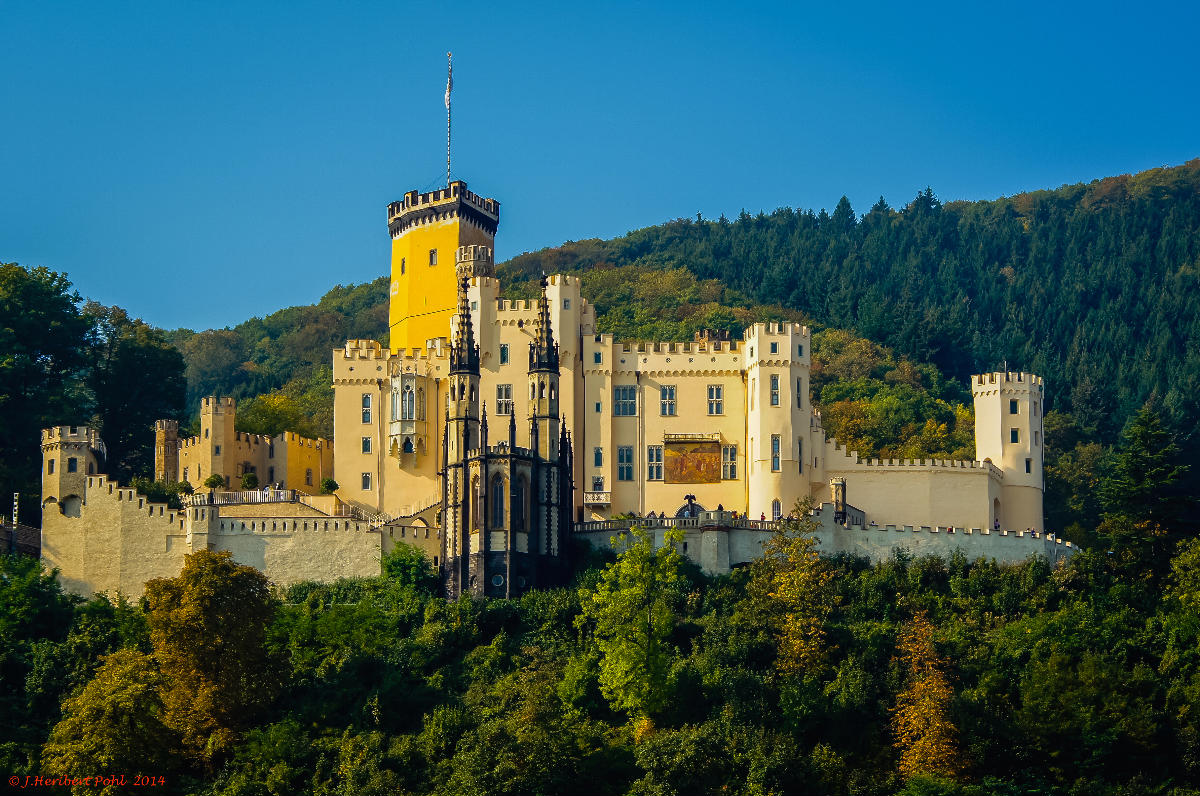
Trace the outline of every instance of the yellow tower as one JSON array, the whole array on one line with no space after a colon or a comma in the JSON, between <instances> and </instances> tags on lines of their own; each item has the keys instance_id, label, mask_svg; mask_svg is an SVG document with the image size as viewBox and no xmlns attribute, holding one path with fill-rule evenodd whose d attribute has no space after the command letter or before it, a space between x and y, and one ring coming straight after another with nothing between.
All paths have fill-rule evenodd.
<instances>
[{"instance_id":1,"label":"yellow tower","mask_svg":"<svg viewBox=\"0 0 1200 796\"><path fill-rule=\"evenodd\" d=\"M392 350L424 347L426 340L439 337L449 338L457 298L456 255L459 247L475 245L493 248L499 219L499 202L468 191L466 182L455 180L446 188L426 193L408 191L402 200L388 205L388 225L392 241L389 328L389 345Z\"/></svg>"}]
</instances>

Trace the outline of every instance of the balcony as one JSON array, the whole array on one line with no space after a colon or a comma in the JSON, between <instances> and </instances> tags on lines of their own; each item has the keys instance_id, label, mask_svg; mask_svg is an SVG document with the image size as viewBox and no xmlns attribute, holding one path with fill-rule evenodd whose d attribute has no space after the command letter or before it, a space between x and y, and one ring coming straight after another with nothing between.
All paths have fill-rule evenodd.
<instances>
[{"instance_id":1,"label":"balcony","mask_svg":"<svg viewBox=\"0 0 1200 796\"><path fill-rule=\"evenodd\" d=\"M708 442L719 442L721 438L720 432L714 432L710 433L664 433L664 443L685 443Z\"/></svg>"},{"instance_id":2,"label":"balcony","mask_svg":"<svg viewBox=\"0 0 1200 796\"><path fill-rule=\"evenodd\" d=\"M611 493L607 491L584 491L584 505L597 505L606 506L611 504Z\"/></svg>"}]
</instances>

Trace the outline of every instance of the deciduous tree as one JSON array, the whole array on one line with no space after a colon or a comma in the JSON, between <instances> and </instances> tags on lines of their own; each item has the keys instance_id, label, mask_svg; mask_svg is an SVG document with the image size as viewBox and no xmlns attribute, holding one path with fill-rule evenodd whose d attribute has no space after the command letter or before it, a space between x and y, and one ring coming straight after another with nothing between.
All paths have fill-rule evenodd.
<instances>
[{"instance_id":1,"label":"deciduous tree","mask_svg":"<svg viewBox=\"0 0 1200 796\"><path fill-rule=\"evenodd\" d=\"M186 754L208 765L222 757L239 732L249 726L273 700L282 681L278 664L268 653L264 644L266 629L276 610L265 575L252 567L235 564L229 552L200 551L187 556L181 574L175 578L150 580L145 587L151 643L164 676L163 697L165 722L180 734Z\"/></svg>"},{"instance_id":2,"label":"deciduous tree","mask_svg":"<svg viewBox=\"0 0 1200 796\"><path fill-rule=\"evenodd\" d=\"M582 613L576 624L590 627L600 654L600 683L602 692L615 709L626 711L632 718L650 720L663 709L668 695L673 655L669 639L677 621L676 606L681 598L681 556L676 546L682 541L682 531L674 528L665 534L663 546L655 551L653 532L636 525L630 533L617 536L614 544L621 550L616 561L607 567L595 589L581 588Z\"/></svg>"}]
</instances>

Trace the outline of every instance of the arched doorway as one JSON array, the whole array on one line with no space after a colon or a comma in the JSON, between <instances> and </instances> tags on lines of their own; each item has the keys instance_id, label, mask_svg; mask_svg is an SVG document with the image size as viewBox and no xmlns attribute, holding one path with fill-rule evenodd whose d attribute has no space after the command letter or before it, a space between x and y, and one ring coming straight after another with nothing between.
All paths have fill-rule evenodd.
<instances>
[{"instance_id":1,"label":"arched doorway","mask_svg":"<svg viewBox=\"0 0 1200 796\"><path fill-rule=\"evenodd\" d=\"M685 504L678 509L675 515L676 518L693 518L698 517L700 513L707 510L702 505L693 501Z\"/></svg>"},{"instance_id":2,"label":"arched doorway","mask_svg":"<svg viewBox=\"0 0 1200 796\"><path fill-rule=\"evenodd\" d=\"M992 525L993 529L998 530L1002 527L1001 506L1000 500L996 498L993 505L993 521Z\"/></svg>"}]
</instances>

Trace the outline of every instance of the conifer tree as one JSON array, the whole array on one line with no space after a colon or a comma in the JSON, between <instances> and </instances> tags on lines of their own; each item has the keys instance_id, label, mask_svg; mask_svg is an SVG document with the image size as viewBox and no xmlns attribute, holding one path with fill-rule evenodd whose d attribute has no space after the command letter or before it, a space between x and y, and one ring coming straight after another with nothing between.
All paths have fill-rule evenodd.
<instances>
[{"instance_id":1,"label":"conifer tree","mask_svg":"<svg viewBox=\"0 0 1200 796\"><path fill-rule=\"evenodd\" d=\"M892 727L896 747L900 753L899 770L907 778L922 775L952 779L960 773L963 767L958 741L958 731L948 714L953 691L945 673L947 661L938 655L933 642L934 627L925 613L921 610L902 628L898 641L898 660L906 675L907 683L898 695L892 718Z\"/></svg>"}]
</instances>

